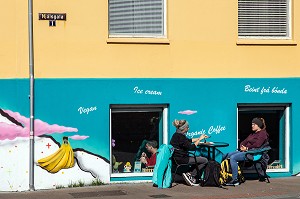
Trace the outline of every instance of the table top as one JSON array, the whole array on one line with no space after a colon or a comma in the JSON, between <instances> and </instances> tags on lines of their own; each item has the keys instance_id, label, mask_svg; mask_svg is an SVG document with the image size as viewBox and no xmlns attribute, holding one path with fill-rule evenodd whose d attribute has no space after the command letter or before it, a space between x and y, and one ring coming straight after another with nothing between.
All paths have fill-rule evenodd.
<instances>
[{"instance_id":1,"label":"table top","mask_svg":"<svg viewBox=\"0 0 300 199\"><path fill-rule=\"evenodd\" d=\"M199 142L198 146L202 146L215 147L225 147L229 146L229 144L225 142Z\"/></svg>"}]
</instances>

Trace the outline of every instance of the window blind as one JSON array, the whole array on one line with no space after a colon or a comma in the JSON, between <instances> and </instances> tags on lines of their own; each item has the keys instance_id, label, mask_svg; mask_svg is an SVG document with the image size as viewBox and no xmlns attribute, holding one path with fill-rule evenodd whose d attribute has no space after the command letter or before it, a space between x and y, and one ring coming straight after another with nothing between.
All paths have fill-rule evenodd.
<instances>
[{"instance_id":1,"label":"window blind","mask_svg":"<svg viewBox=\"0 0 300 199\"><path fill-rule=\"evenodd\" d=\"M117 35L148 36L152 36L163 35L164 13L163 14L164 6L164 0L109 0L109 35Z\"/></svg>"},{"instance_id":2,"label":"window blind","mask_svg":"<svg viewBox=\"0 0 300 199\"><path fill-rule=\"evenodd\" d=\"M289 0L238 0L238 34L240 38L240 36L251 37L289 37Z\"/></svg>"}]
</instances>

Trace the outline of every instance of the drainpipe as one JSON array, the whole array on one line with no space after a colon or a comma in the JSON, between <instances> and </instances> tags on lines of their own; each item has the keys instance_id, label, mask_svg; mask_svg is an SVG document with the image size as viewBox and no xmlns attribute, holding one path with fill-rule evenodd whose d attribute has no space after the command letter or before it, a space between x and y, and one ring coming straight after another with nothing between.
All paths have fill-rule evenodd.
<instances>
[{"instance_id":1,"label":"drainpipe","mask_svg":"<svg viewBox=\"0 0 300 199\"><path fill-rule=\"evenodd\" d=\"M29 188L30 192L35 190L34 185L34 64L33 43L33 0L28 0L28 19L29 39L29 69L30 75L29 73L30 83L30 136L29 165Z\"/></svg>"}]
</instances>

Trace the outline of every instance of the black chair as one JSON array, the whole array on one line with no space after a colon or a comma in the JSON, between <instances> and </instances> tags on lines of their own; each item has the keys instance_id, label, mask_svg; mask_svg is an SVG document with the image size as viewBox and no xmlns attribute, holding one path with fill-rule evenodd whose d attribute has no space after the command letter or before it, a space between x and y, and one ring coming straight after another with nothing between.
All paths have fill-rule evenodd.
<instances>
[{"instance_id":1,"label":"black chair","mask_svg":"<svg viewBox=\"0 0 300 199\"><path fill-rule=\"evenodd\" d=\"M196 158L195 152L188 152L178 149L174 148L174 154L176 150L178 152L184 156L184 155L190 157L194 157L195 159L195 163L178 163L178 162L174 156L172 156L172 174L173 182L177 182L176 179L176 175L180 175L181 177L182 173L183 173L187 172L191 170L195 167L197 171L197 175L200 178L201 174L198 168ZM200 179L198 179L200 183Z\"/></svg>"},{"instance_id":2,"label":"black chair","mask_svg":"<svg viewBox=\"0 0 300 199\"><path fill-rule=\"evenodd\" d=\"M247 173L247 169L249 171L252 169L248 169L254 167L256 173L259 178L260 181L265 181L265 179L267 183L270 183L269 177L266 172L267 167L269 159L268 153L271 149L270 145L259 149L251 150L247 151L244 162L241 162L241 167L243 175Z\"/></svg>"}]
</instances>

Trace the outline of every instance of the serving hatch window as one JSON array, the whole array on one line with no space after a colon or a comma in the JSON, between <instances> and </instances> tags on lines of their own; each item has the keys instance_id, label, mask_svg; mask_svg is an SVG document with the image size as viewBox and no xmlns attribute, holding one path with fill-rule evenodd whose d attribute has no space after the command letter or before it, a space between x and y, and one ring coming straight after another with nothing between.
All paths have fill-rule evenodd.
<instances>
[{"instance_id":1,"label":"serving hatch window","mask_svg":"<svg viewBox=\"0 0 300 199\"><path fill-rule=\"evenodd\" d=\"M111 176L128 175L152 175L153 169L147 167L139 161L142 152L148 153L145 147L146 141L156 141L158 146L166 141L167 132L167 127L166 123L167 113L167 107L163 105L111 105L110 112L110 132L112 144L111 145ZM149 158L152 154L148 154Z\"/></svg>"}]
</instances>

